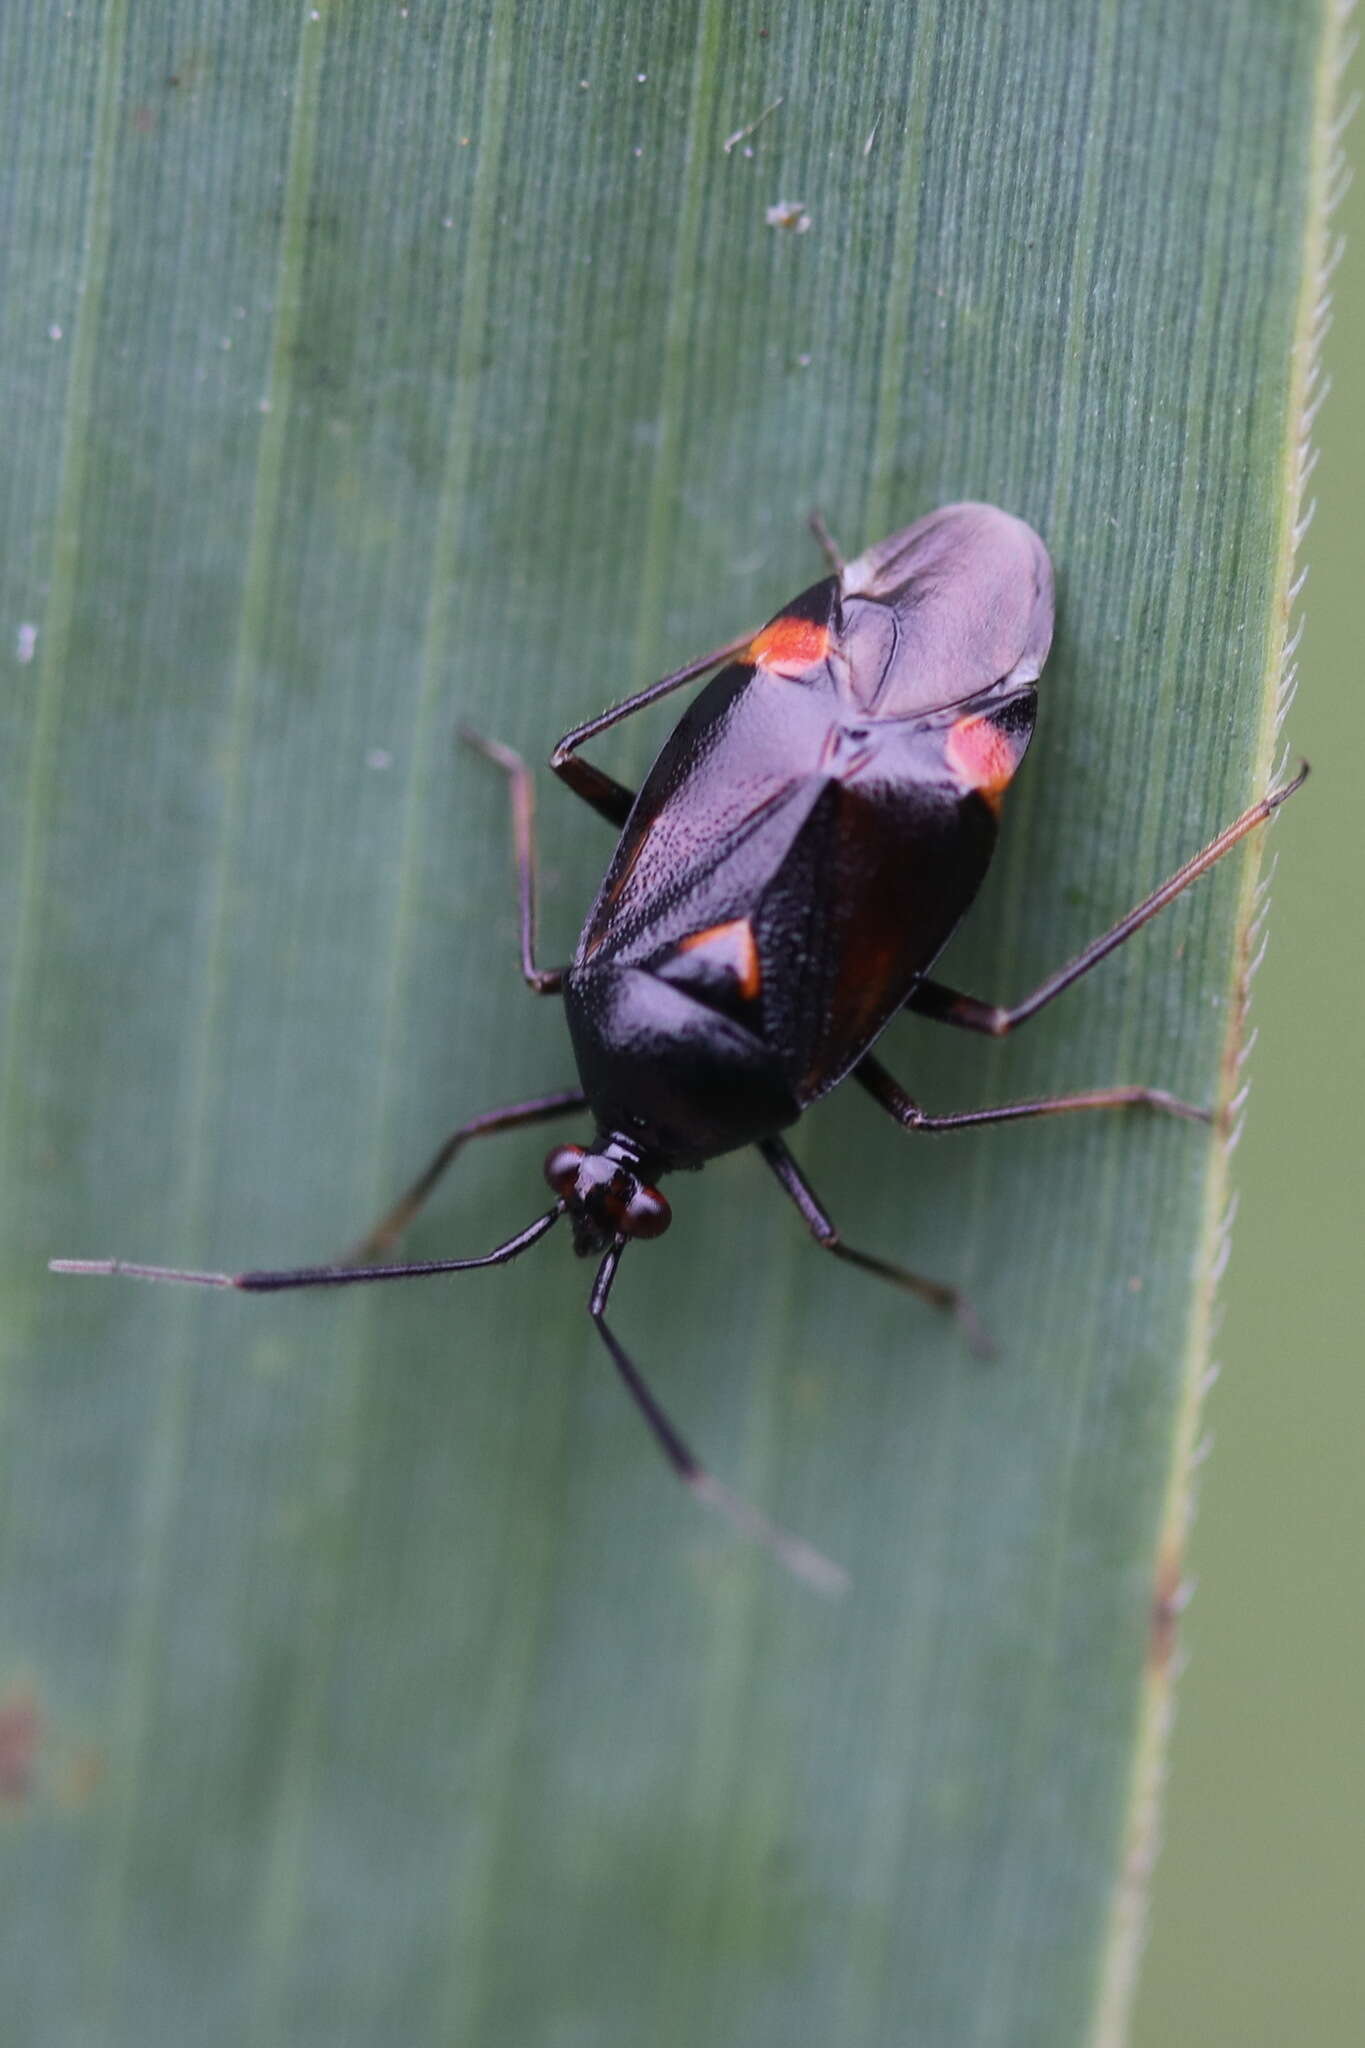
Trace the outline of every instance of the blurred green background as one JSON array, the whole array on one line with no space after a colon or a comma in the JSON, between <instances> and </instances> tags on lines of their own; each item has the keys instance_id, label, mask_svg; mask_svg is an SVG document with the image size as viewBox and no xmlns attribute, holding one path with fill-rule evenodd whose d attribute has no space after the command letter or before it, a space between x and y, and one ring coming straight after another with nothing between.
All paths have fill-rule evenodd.
<instances>
[{"instance_id":1,"label":"blurred green background","mask_svg":"<svg viewBox=\"0 0 1365 2048\"><path fill-rule=\"evenodd\" d=\"M1204 1412L1214 1452L1202 1475L1189 1570L1197 1592L1181 1626L1184 1657L1147 1951L1133 2033L1134 2048L1175 2043L1352 2045L1360 2040L1365 2003L1365 1784L1360 1750L1365 1668L1361 1575L1365 1546L1365 1392L1357 1288L1362 1246L1361 992L1365 979L1357 773L1365 749L1360 615L1365 452L1365 187L1358 180L1334 220L1347 245L1334 282L1335 322L1326 350L1333 387L1318 421L1317 517L1304 551L1310 566L1301 686L1287 729L1290 745L1313 760L1313 782L1279 829L1270 949L1255 986L1251 1107L1233 1178L1241 1199L1215 1354L1223 1371Z\"/></svg>"}]
</instances>

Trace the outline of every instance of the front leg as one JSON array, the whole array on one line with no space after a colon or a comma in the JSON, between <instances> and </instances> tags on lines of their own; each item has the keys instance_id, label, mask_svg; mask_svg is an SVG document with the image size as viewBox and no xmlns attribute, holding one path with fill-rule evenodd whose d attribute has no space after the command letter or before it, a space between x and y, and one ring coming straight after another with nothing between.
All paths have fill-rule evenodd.
<instances>
[{"instance_id":1,"label":"front leg","mask_svg":"<svg viewBox=\"0 0 1365 2048\"><path fill-rule=\"evenodd\" d=\"M564 735L550 758L551 770L581 798L619 829L626 823L635 795L600 769L576 756L578 748L590 739L685 684L694 681L747 649L753 636L748 634L691 662Z\"/></svg>"},{"instance_id":2,"label":"front leg","mask_svg":"<svg viewBox=\"0 0 1365 2048\"><path fill-rule=\"evenodd\" d=\"M776 1137L760 1141L757 1148L796 1208L817 1244L832 1254L906 1290L935 1307L948 1310L957 1316L973 1350L980 1356L990 1357L994 1350L967 1295L951 1285L925 1278L894 1262L848 1246L784 1142Z\"/></svg>"},{"instance_id":3,"label":"front leg","mask_svg":"<svg viewBox=\"0 0 1365 2048\"><path fill-rule=\"evenodd\" d=\"M419 1177L338 1264L344 1266L371 1266L389 1253L465 1145L472 1139L536 1124L586 1108L586 1102L581 1090L572 1088L477 1115L450 1132Z\"/></svg>"},{"instance_id":4,"label":"front leg","mask_svg":"<svg viewBox=\"0 0 1365 2048\"><path fill-rule=\"evenodd\" d=\"M576 795L619 831L626 823L635 800L635 793L593 764L574 754L562 754L558 748L550 761L551 769Z\"/></svg>"},{"instance_id":5,"label":"front leg","mask_svg":"<svg viewBox=\"0 0 1365 2048\"><path fill-rule=\"evenodd\" d=\"M564 783L618 830L625 826L636 795L596 766L577 757L577 749L588 740L682 686L696 680L730 660L746 656L755 636L752 631L682 666L665 677L566 733L551 755L550 768ZM843 560L818 511L810 515L810 526L835 575L843 574Z\"/></svg>"},{"instance_id":6,"label":"front leg","mask_svg":"<svg viewBox=\"0 0 1365 2048\"><path fill-rule=\"evenodd\" d=\"M535 941L537 862L533 781L526 763L515 751L462 725L459 737L499 767L507 778L510 789L514 852L518 881L521 970L527 984L536 994L558 994L561 990L566 968L540 969L535 962Z\"/></svg>"}]
</instances>

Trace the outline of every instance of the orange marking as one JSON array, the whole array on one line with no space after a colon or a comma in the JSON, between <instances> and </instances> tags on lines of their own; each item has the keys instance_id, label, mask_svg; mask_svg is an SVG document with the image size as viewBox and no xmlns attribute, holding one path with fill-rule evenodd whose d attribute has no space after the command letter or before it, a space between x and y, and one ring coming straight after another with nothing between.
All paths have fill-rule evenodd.
<instances>
[{"instance_id":1,"label":"orange marking","mask_svg":"<svg viewBox=\"0 0 1365 2048\"><path fill-rule=\"evenodd\" d=\"M823 661L831 647L828 627L801 618L786 616L777 619L763 629L748 646L748 658L756 665L780 675L798 675Z\"/></svg>"},{"instance_id":2,"label":"orange marking","mask_svg":"<svg viewBox=\"0 0 1365 2048\"><path fill-rule=\"evenodd\" d=\"M751 928L747 920L736 920L694 933L679 941L678 952L685 952L714 948L723 967L735 975L741 996L746 1000L757 998L761 984L761 963Z\"/></svg>"},{"instance_id":3,"label":"orange marking","mask_svg":"<svg viewBox=\"0 0 1365 2048\"><path fill-rule=\"evenodd\" d=\"M950 769L965 787L981 795L993 810L998 811L1004 791L1013 777L1018 757L1010 738L995 725L988 715L979 714L962 718L950 728L947 738L946 757Z\"/></svg>"}]
</instances>

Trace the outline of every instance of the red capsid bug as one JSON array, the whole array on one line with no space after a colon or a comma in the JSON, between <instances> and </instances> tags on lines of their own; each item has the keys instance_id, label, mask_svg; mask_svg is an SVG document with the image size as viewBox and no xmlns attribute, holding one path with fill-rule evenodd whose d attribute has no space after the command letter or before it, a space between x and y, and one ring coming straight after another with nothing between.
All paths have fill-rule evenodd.
<instances>
[{"instance_id":1,"label":"red capsid bug","mask_svg":"<svg viewBox=\"0 0 1365 2048\"><path fill-rule=\"evenodd\" d=\"M849 1074L906 1130L941 1132L1064 1112L1142 1106L1205 1122L1210 1113L1153 1087L1119 1086L944 1115L925 1112L869 1050L900 1009L1000 1038L1034 1016L1194 882L1301 786L1308 768L1252 806L1132 910L1014 1006L995 1006L928 978L928 970L978 892L994 848L1001 800L1029 745L1053 623L1053 573L1044 543L1024 521L986 504L943 507L845 563L815 520L831 571L760 628L685 666L565 735L550 758L553 771L622 835L569 966L547 970L536 965L534 789L526 764L506 747L464 732L509 778L519 890L522 975L537 994L563 996L580 1085L479 1115L450 1134L417 1181L347 1258L332 1266L235 1274L194 1272L109 1261L53 1260L54 1271L170 1280L256 1292L414 1278L509 1263L568 1216L575 1252L599 1260L588 1311L619 1374L677 1477L805 1579L830 1591L845 1583L839 1568L726 1490L695 1458L606 1321L607 1302L626 1247L666 1231L671 1215L656 1180L753 1144L821 1247L959 1316L980 1348L973 1310L959 1290L847 1245L779 1135ZM480 1258L380 1264L468 1140L586 1110L594 1121L591 1145L558 1144L544 1162L554 1204L519 1233ZM637 795L580 756L579 747L629 715L718 669L675 726Z\"/></svg>"}]
</instances>

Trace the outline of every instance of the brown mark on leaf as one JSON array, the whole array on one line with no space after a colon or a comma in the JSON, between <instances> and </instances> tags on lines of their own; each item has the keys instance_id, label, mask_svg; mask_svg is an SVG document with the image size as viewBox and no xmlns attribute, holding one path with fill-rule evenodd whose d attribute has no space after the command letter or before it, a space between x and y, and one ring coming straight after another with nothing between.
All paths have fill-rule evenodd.
<instances>
[{"instance_id":1,"label":"brown mark on leaf","mask_svg":"<svg viewBox=\"0 0 1365 2048\"><path fill-rule=\"evenodd\" d=\"M1182 1557L1176 1546L1168 1544L1163 1548L1158 1561L1150 1616L1148 1658L1149 1667L1161 1679L1169 1678L1175 1654L1179 1620L1188 1600L1188 1590L1182 1577Z\"/></svg>"},{"instance_id":2,"label":"brown mark on leaf","mask_svg":"<svg viewBox=\"0 0 1365 2048\"><path fill-rule=\"evenodd\" d=\"M43 1736L43 1718L36 1690L29 1681L20 1681L10 1685L0 1696L0 1805L20 1806L26 1802L33 1788L37 1759Z\"/></svg>"},{"instance_id":3,"label":"brown mark on leaf","mask_svg":"<svg viewBox=\"0 0 1365 2048\"><path fill-rule=\"evenodd\" d=\"M104 1752L95 1744L87 1743L71 1752L64 1760L56 1782L56 1796L63 1807L79 1812L92 1803L104 1780L106 1769Z\"/></svg>"},{"instance_id":4,"label":"brown mark on leaf","mask_svg":"<svg viewBox=\"0 0 1365 2048\"><path fill-rule=\"evenodd\" d=\"M812 219L803 202L798 201L780 200L764 210L767 225L799 234L807 233L812 225Z\"/></svg>"},{"instance_id":5,"label":"brown mark on leaf","mask_svg":"<svg viewBox=\"0 0 1365 2048\"><path fill-rule=\"evenodd\" d=\"M209 68L207 55L201 51L190 50L181 52L173 67L165 76L165 87L171 91L179 89L190 91L203 84Z\"/></svg>"}]
</instances>

